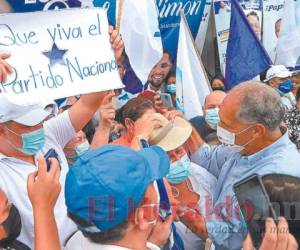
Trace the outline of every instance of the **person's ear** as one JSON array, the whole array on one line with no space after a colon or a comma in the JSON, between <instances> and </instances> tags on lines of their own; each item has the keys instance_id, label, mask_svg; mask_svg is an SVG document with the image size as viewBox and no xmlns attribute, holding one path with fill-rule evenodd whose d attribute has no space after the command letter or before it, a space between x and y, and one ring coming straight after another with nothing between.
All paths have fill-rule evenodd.
<instances>
[{"instance_id":1,"label":"person's ear","mask_svg":"<svg viewBox=\"0 0 300 250\"><path fill-rule=\"evenodd\" d=\"M131 119L127 118L125 118L125 128L128 129L132 128L133 125Z\"/></svg>"},{"instance_id":2,"label":"person's ear","mask_svg":"<svg viewBox=\"0 0 300 250\"><path fill-rule=\"evenodd\" d=\"M267 131L266 127L262 124L259 123L255 125L254 128L254 137L257 138L263 137L266 133Z\"/></svg>"},{"instance_id":3,"label":"person's ear","mask_svg":"<svg viewBox=\"0 0 300 250\"><path fill-rule=\"evenodd\" d=\"M5 133L5 129L3 125L1 123L0 128L0 136L3 136Z\"/></svg>"},{"instance_id":4,"label":"person's ear","mask_svg":"<svg viewBox=\"0 0 300 250\"><path fill-rule=\"evenodd\" d=\"M270 87L275 88L277 87L277 83L276 80L270 79L272 80L270 80L267 82Z\"/></svg>"},{"instance_id":5,"label":"person's ear","mask_svg":"<svg viewBox=\"0 0 300 250\"><path fill-rule=\"evenodd\" d=\"M149 229L149 224L147 220L144 216L144 209L142 208L138 208L136 211L136 223L139 228L141 231L145 231Z\"/></svg>"}]
</instances>

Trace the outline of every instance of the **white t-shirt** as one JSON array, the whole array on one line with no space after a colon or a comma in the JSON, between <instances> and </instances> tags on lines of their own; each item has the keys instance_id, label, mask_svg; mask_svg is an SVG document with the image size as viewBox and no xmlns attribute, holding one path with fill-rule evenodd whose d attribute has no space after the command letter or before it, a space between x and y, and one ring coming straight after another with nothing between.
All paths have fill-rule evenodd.
<instances>
[{"instance_id":1,"label":"white t-shirt","mask_svg":"<svg viewBox=\"0 0 300 250\"><path fill-rule=\"evenodd\" d=\"M28 163L15 158L8 157L0 153L0 187L6 194L10 202L12 202L18 209L20 213L22 222L22 230L18 240L32 248L34 243L34 229L33 212L27 191L27 181L28 175L37 170L37 166ZM58 116L49 120L44 123L45 137L45 145L41 151L35 157L37 160L38 155L47 153L48 150L52 148L56 151L59 157L61 169L62 169L61 174L60 181L62 188L54 210L56 222L57 223L60 240L62 245L76 230L76 226L67 216L67 211L65 203L65 196L64 189L66 176L68 169L67 161L64 154L63 149L67 142L76 134L70 120L68 112L66 111Z\"/></svg>"},{"instance_id":2,"label":"white t-shirt","mask_svg":"<svg viewBox=\"0 0 300 250\"><path fill-rule=\"evenodd\" d=\"M114 245L105 245L97 243L95 243L91 242L88 238L86 238L79 230L68 242L64 250L131 250L128 248L122 247ZM149 248L151 250L159 250L161 249L157 246L153 244L148 242L147 244L147 248Z\"/></svg>"}]
</instances>

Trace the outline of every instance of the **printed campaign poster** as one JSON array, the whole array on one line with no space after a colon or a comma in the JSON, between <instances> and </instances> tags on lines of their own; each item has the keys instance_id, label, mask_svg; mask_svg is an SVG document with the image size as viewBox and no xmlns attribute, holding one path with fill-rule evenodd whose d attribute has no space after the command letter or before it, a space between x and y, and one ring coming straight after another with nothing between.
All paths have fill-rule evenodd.
<instances>
[{"instance_id":1,"label":"printed campaign poster","mask_svg":"<svg viewBox=\"0 0 300 250\"><path fill-rule=\"evenodd\" d=\"M6 83L0 84L0 92L5 95L13 102L23 105L38 103L76 95L122 88L123 86L119 76L117 63L109 40L107 15L105 10L98 8L93 9L71 9L33 12L0 14L0 48L9 52L12 56L6 60L14 68Z\"/></svg>"},{"instance_id":2,"label":"printed campaign poster","mask_svg":"<svg viewBox=\"0 0 300 250\"><path fill-rule=\"evenodd\" d=\"M229 1L218 0L214 2L214 8L216 28L218 47L219 56L221 72L225 77L226 58L226 54L227 44L229 36L230 23L231 9L231 2ZM248 18L250 24L260 40L263 38L261 37L262 31L262 0L240 0L239 2L244 11Z\"/></svg>"},{"instance_id":3,"label":"printed campaign poster","mask_svg":"<svg viewBox=\"0 0 300 250\"><path fill-rule=\"evenodd\" d=\"M285 0L263 0L263 21L264 19L263 28L263 43L266 50L269 54L270 57L274 64L277 56L276 50L277 42L279 35L281 24L281 18Z\"/></svg>"},{"instance_id":4,"label":"printed campaign poster","mask_svg":"<svg viewBox=\"0 0 300 250\"><path fill-rule=\"evenodd\" d=\"M194 38L195 38L199 32L200 25L202 20L204 11L206 4L206 0L156 0L157 5L159 13L159 19L161 35L163 40L163 47L165 48L172 54L173 58L176 58L178 41L179 34L180 18L180 11L182 10L184 14L187 19L190 29ZM205 37L202 38L205 39Z\"/></svg>"},{"instance_id":5,"label":"printed campaign poster","mask_svg":"<svg viewBox=\"0 0 300 250\"><path fill-rule=\"evenodd\" d=\"M199 30L195 40L197 47L201 55L203 49L207 32L210 16L212 4L212 0L206 0L206 2L204 10L202 17L202 21L201 21Z\"/></svg>"},{"instance_id":6,"label":"printed campaign poster","mask_svg":"<svg viewBox=\"0 0 300 250\"><path fill-rule=\"evenodd\" d=\"M172 56L174 63L176 60L177 48L179 31L180 17L180 10L183 10L194 38L197 38L197 44L199 44L199 48L203 47L205 39L209 16L209 10L211 6L211 0L207 0L209 4L206 4L206 0L152 0L156 2L159 16L160 29L164 47ZM0 0L0 12L26 12L42 10L49 10L65 8L93 7L93 6L106 8L109 21L110 24L115 24L117 15L116 13L118 9L118 0ZM140 92L143 87L130 68L126 72L127 77L124 80L130 92L135 93Z\"/></svg>"},{"instance_id":7,"label":"printed campaign poster","mask_svg":"<svg viewBox=\"0 0 300 250\"><path fill-rule=\"evenodd\" d=\"M19 12L17 13L45 10L61 9L68 8L75 8L102 7L108 11L108 15L109 23L114 25L116 18L115 19L116 13L116 1L104 0L0 0L0 13L7 12Z\"/></svg>"}]
</instances>

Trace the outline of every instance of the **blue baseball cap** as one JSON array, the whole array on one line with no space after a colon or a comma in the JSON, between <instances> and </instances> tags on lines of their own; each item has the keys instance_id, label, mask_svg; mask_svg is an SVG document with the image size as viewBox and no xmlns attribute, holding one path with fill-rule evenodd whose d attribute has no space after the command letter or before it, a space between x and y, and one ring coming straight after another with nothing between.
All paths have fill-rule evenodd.
<instances>
[{"instance_id":1,"label":"blue baseball cap","mask_svg":"<svg viewBox=\"0 0 300 250\"><path fill-rule=\"evenodd\" d=\"M169 171L170 164L168 156L160 147L154 146L140 150L138 152L126 147L114 145L108 145L98 149L89 151L80 157L70 168L66 178L65 189L65 196L68 212L93 225L88 228L78 228L86 232L101 232L109 230L113 228L128 218L129 214L141 203L144 194L150 183L166 176Z\"/></svg>"}]
</instances>

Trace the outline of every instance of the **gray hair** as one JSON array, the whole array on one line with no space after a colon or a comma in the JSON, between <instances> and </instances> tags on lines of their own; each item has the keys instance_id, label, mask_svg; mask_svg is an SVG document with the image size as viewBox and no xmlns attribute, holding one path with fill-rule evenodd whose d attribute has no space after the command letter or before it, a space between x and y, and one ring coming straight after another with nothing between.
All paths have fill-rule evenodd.
<instances>
[{"instance_id":1,"label":"gray hair","mask_svg":"<svg viewBox=\"0 0 300 250\"><path fill-rule=\"evenodd\" d=\"M279 127L282 121L284 114L285 110L280 97L279 93L271 87L263 83L255 81L250 81L240 84L231 90L235 92L239 95L240 108L236 115L236 117L238 120L248 124L256 123L260 123L264 125L271 131L273 131Z\"/></svg>"}]
</instances>

